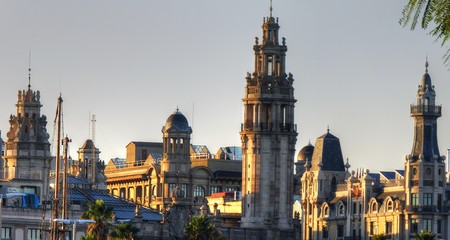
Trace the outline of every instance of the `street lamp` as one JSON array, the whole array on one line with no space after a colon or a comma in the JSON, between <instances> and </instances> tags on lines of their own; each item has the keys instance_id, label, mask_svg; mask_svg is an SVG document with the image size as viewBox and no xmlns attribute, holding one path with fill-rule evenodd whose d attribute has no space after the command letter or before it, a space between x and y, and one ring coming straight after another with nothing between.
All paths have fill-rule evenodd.
<instances>
[{"instance_id":1,"label":"street lamp","mask_svg":"<svg viewBox=\"0 0 450 240\"><path fill-rule=\"evenodd\" d=\"M86 219L54 219L53 221L57 222L61 222L65 224L71 224L73 225L72 234L72 240L76 240L76 228L77 224L85 224L94 223L97 221Z\"/></svg>"},{"instance_id":2,"label":"street lamp","mask_svg":"<svg viewBox=\"0 0 450 240\"><path fill-rule=\"evenodd\" d=\"M0 237L1 239L2 229L2 212L3 202L3 198L21 197L26 196L26 194L22 193L7 193L5 194L0 194Z\"/></svg>"}]
</instances>

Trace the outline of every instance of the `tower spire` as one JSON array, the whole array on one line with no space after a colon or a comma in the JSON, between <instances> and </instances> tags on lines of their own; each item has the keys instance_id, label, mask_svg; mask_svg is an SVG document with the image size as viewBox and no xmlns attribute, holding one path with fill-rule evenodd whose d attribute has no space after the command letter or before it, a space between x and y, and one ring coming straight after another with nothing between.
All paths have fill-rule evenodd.
<instances>
[{"instance_id":1,"label":"tower spire","mask_svg":"<svg viewBox=\"0 0 450 240\"><path fill-rule=\"evenodd\" d=\"M29 52L29 61L28 76L28 90L32 89L31 88L31 49Z\"/></svg>"},{"instance_id":2,"label":"tower spire","mask_svg":"<svg viewBox=\"0 0 450 240\"><path fill-rule=\"evenodd\" d=\"M272 18L272 13L273 9L272 4L272 0L270 0L270 18Z\"/></svg>"},{"instance_id":3,"label":"tower spire","mask_svg":"<svg viewBox=\"0 0 450 240\"><path fill-rule=\"evenodd\" d=\"M426 58L425 68L427 68L425 70L427 74L428 72L428 65L429 67L428 59L428 55Z\"/></svg>"}]
</instances>

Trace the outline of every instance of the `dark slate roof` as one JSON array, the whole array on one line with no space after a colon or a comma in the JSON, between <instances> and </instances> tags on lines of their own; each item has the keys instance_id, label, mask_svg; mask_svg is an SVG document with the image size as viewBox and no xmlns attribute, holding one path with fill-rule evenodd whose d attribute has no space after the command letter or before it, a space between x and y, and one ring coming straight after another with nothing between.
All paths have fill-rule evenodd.
<instances>
[{"instance_id":1,"label":"dark slate roof","mask_svg":"<svg viewBox=\"0 0 450 240\"><path fill-rule=\"evenodd\" d=\"M242 176L242 172L233 171L219 170L218 170L213 173L214 180L215 179L228 179L237 180L241 180Z\"/></svg>"},{"instance_id":2,"label":"dark slate roof","mask_svg":"<svg viewBox=\"0 0 450 240\"><path fill-rule=\"evenodd\" d=\"M171 128L173 128L179 131L190 131L191 129L186 118L182 113L177 110L177 111L170 115L166 121L165 128L165 130L167 130Z\"/></svg>"},{"instance_id":3,"label":"dark slate roof","mask_svg":"<svg viewBox=\"0 0 450 240\"><path fill-rule=\"evenodd\" d=\"M390 180L395 179L395 172L387 171L380 171L380 174L384 176L386 179Z\"/></svg>"},{"instance_id":4,"label":"dark slate roof","mask_svg":"<svg viewBox=\"0 0 450 240\"><path fill-rule=\"evenodd\" d=\"M316 171L320 169L318 165L321 160L322 162L322 170L327 171L340 171L344 172L345 170L343 158L340 143L338 138L328 132L318 138L317 138L313 154L311 165L311 170Z\"/></svg>"},{"instance_id":5,"label":"dark slate roof","mask_svg":"<svg viewBox=\"0 0 450 240\"><path fill-rule=\"evenodd\" d=\"M369 176L373 178L375 181L375 182L379 183L380 181L380 174L378 173L369 173Z\"/></svg>"},{"instance_id":6,"label":"dark slate roof","mask_svg":"<svg viewBox=\"0 0 450 240\"><path fill-rule=\"evenodd\" d=\"M404 172L406 171L402 170L395 170L397 173L404 177Z\"/></svg>"},{"instance_id":7,"label":"dark slate roof","mask_svg":"<svg viewBox=\"0 0 450 240\"><path fill-rule=\"evenodd\" d=\"M303 147L299 152L297 157L297 161L306 161L306 159L307 159L311 160L313 155L314 147L310 142L309 144Z\"/></svg>"},{"instance_id":8,"label":"dark slate roof","mask_svg":"<svg viewBox=\"0 0 450 240\"><path fill-rule=\"evenodd\" d=\"M110 195L105 191L93 189L87 189L69 188L68 193L68 197L69 201L79 201L85 203L92 202L96 200L103 200L106 205L113 208L115 215L116 219L130 219L134 218L136 206L136 204L132 203L120 198L115 197ZM158 212L154 210L142 207L142 216L144 221L162 221L162 215Z\"/></svg>"},{"instance_id":9,"label":"dark slate roof","mask_svg":"<svg viewBox=\"0 0 450 240\"><path fill-rule=\"evenodd\" d=\"M95 146L92 140L91 139L87 139L81 148L82 149L94 149L95 147Z\"/></svg>"},{"instance_id":10,"label":"dark slate roof","mask_svg":"<svg viewBox=\"0 0 450 240\"><path fill-rule=\"evenodd\" d=\"M79 178L68 174L67 177L67 183L70 184L74 184L79 185L77 184L87 185L91 185L91 182L88 180L83 178ZM50 183L54 183L55 182L55 178L51 178L50 181ZM59 175L61 176L60 181L62 181L62 173Z\"/></svg>"}]
</instances>

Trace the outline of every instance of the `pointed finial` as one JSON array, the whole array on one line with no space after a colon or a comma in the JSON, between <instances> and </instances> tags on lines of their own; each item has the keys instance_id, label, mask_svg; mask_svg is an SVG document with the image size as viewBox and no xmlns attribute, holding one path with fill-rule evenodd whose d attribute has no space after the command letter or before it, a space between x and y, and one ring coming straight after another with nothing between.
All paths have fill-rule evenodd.
<instances>
[{"instance_id":1,"label":"pointed finial","mask_svg":"<svg viewBox=\"0 0 450 240\"><path fill-rule=\"evenodd\" d=\"M273 12L272 4L272 0L270 0L270 18L272 18L272 10Z\"/></svg>"},{"instance_id":2,"label":"pointed finial","mask_svg":"<svg viewBox=\"0 0 450 240\"><path fill-rule=\"evenodd\" d=\"M32 89L31 88L31 50L29 50L29 64L28 73L29 71L28 76L28 90Z\"/></svg>"},{"instance_id":3,"label":"pointed finial","mask_svg":"<svg viewBox=\"0 0 450 240\"><path fill-rule=\"evenodd\" d=\"M428 60L428 56L426 56L426 61L425 65L426 69L426 73L428 73L428 67L429 65Z\"/></svg>"},{"instance_id":4,"label":"pointed finial","mask_svg":"<svg viewBox=\"0 0 450 240\"><path fill-rule=\"evenodd\" d=\"M178 113L179 112L179 108L177 104L176 112Z\"/></svg>"},{"instance_id":5,"label":"pointed finial","mask_svg":"<svg viewBox=\"0 0 450 240\"><path fill-rule=\"evenodd\" d=\"M327 133L331 132L330 131L330 128L328 124L327 126Z\"/></svg>"}]
</instances>

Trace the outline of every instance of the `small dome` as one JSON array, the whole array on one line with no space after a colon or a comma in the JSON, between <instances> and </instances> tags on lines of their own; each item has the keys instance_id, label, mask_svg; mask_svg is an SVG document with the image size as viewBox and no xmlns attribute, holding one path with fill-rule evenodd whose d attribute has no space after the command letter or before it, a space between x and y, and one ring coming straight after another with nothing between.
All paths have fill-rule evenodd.
<instances>
[{"instance_id":1,"label":"small dome","mask_svg":"<svg viewBox=\"0 0 450 240\"><path fill-rule=\"evenodd\" d=\"M171 128L174 128L180 131L189 131L190 129L188 122L186 118L182 113L177 110L177 111L170 115L166 121L165 128L165 130L167 130Z\"/></svg>"},{"instance_id":2,"label":"small dome","mask_svg":"<svg viewBox=\"0 0 450 240\"><path fill-rule=\"evenodd\" d=\"M95 146L92 140L91 139L87 139L81 148L82 149L94 149L95 147Z\"/></svg>"},{"instance_id":3,"label":"small dome","mask_svg":"<svg viewBox=\"0 0 450 240\"><path fill-rule=\"evenodd\" d=\"M423 73L421 84L421 90L424 91L428 88L429 89L431 90L432 88L431 78L429 74L428 73L427 71L424 75Z\"/></svg>"},{"instance_id":4,"label":"small dome","mask_svg":"<svg viewBox=\"0 0 450 240\"><path fill-rule=\"evenodd\" d=\"M309 144L302 148L299 152L297 157L297 161L305 161L307 159L312 159L313 151L314 151L314 147L310 142Z\"/></svg>"}]
</instances>

